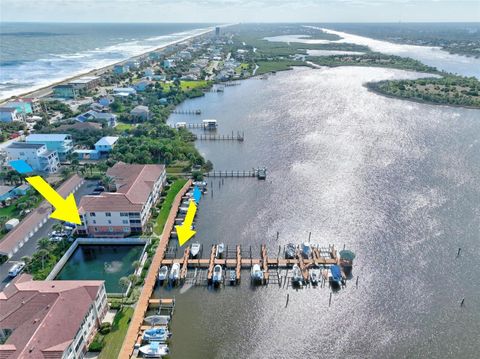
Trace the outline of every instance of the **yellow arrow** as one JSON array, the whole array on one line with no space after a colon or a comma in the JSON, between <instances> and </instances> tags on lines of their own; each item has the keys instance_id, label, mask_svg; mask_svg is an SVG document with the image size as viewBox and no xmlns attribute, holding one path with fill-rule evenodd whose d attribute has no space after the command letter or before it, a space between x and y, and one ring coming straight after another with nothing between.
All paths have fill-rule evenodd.
<instances>
[{"instance_id":1,"label":"yellow arrow","mask_svg":"<svg viewBox=\"0 0 480 359\"><path fill-rule=\"evenodd\" d=\"M181 246L186 243L189 239L195 235L196 231L192 230L191 228L193 221L197 208L194 201L191 201L188 208L186 216L182 225L175 226L178 238L179 244Z\"/></svg>"},{"instance_id":2,"label":"yellow arrow","mask_svg":"<svg viewBox=\"0 0 480 359\"><path fill-rule=\"evenodd\" d=\"M77 206L73 194L71 194L64 200L41 176L37 176L25 178L49 203L55 207L55 211L50 215L50 218L56 219L73 223L78 224L82 223L80 219Z\"/></svg>"}]
</instances>

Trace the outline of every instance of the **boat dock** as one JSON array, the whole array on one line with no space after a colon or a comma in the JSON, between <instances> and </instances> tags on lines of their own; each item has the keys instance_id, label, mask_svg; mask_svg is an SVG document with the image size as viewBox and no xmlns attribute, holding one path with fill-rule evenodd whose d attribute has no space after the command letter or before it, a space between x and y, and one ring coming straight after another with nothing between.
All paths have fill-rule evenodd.
<instances>
[{"instance_id":1,"label":"boat dock","mask_svg":"<svg viewBox=\"0 0 480 359\"><path fill-rule=\"evenodd\" d=\"M209 258L189 258L190 246L187 245L182 258L168 258L163 259L160 265L171 267L175 262L181 266L180 283L183 283L187 277L188 268L193 269L202 269L207 270L207 279L210 284L212 280L214 265L220 265L225 269L234 269L236 273L237 282L240 281L242 269L249 269L256 264L260 265L264 274L263 285L269 284L269 276L270 270L275 270L283 268L289 268L294 265L298 265L302 273L304 281L308 283L309 277L308 271L310 267L315 266L319 267L339 264L339 259L337 251L333 245L329 245L328 247L312 246L312 256L306 259L298 247L295 258L289 259L284 258L280 245L277 255L273 257L268 256L266 245L261 245L260 250L260 255L257 259L251 255L252 251L250 246L250 255L246 257L242 255L242 250L240 245L235 246L235 250L231 252L234 254L230 256L227 248L225 258L219 258L216 256L217 250L217 245L212 245Z\"/></svg>"},{"instance_id":2,"label":"boat dock","mask_svg":"<svg viewBox=\"0 0 480 359\"><path fill-rule=\"evenodd\" d=\"M191 115L201 115L202 113L203 112L199 109L194 109L196 110L176 110L172 111L172 114Z\"/></svg>"},{"instance_id":3,"label":"boat dock","mask_svg":"<svg viewBox=\"0 0 480 359\"><path fill-rule=\"evenodd\" d=\"M203 134L197 135L195 136L196 140L207 141L236 141L243 142L244 140L244 132L240 133L241 132L237 132L237 134L234 134L232 130L232 133L227 135L213 134Z\"/></svg>"},{"instance_id":4,"label":"boat dock","mask_svg":"<svg viewBox=\"0 0 480 359\"><path fill-rule=\"evenodd\" d=\"M250 170L238 170L224 171L220 170L218 171L216 170L203 174L207 177L255 177L259 179L266 179L267 170L264 166L263 168L258 168Z\"/></svg>"}]
</instances>

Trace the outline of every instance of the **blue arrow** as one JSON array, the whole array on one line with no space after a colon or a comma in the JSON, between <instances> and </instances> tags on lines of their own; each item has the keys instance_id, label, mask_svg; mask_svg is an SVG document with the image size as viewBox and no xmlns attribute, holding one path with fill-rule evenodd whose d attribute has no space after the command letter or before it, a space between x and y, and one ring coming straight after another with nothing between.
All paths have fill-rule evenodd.
<instances>
[{"instance_id":1,"label":"blue arrow","mask_svg":"<svg viewBox=\"0 0 480 359\"><path fill-rule=\"evenodd\" d=\"M198 187L196 186L195 185L193 193L193 197L196 203L198 204L202 194Z\"/></svg>"},{"instance_id":2,"label":"blue arrow","mask_svg":"<svg viewBox=\"0 0 480 359\"><path fill-rule=\"evenodd\" d=\"M10 165L13 169L22 174L28 173L33 171L32 167L23 160L13 160L9 162Z\"/></svg>"}]
</instances>

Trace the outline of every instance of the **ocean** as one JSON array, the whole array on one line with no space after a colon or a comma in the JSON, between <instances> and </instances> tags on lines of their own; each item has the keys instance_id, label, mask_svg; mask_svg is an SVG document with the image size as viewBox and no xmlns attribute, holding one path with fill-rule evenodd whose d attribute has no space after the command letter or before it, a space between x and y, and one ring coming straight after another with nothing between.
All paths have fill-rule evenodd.
<instances>
[{"instance_id":1,"label":"ocean","mask_svg":"<svg viewBox=\"0 0 480 359\"><path fill-rule=\"evenodd\" d=\"M163 45L198 34L212 26L211 24L134 24L66 23L0 23L0 100L43 87L70 77L118 62L155 49Z\"/></svg>"}]
</instances>

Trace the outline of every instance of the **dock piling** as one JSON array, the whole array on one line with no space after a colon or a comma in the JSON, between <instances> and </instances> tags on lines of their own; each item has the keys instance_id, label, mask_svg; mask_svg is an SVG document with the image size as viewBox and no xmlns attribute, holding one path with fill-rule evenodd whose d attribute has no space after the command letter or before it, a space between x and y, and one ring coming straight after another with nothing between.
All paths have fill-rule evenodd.
<instances>
[{"instance_id":1,"label":"dock piling","mask_svg":"<svg viewBox=\"0 0 480 359\"><path fill-rule=\"evenodd\" d=\"M332 296L332 292L330 292L329 301L329 308L331 306Z\"/></svg>"},{"instance_id":2,"label":"dock piling","mask_svg":"<svg viewBox=\"0 0 480 359\"><path fill-rule=\"evenodd\" d=\"M285 307L286 309L289 303L289 293L287 293L286 302Z\"/></svg>"}]
</instances>

